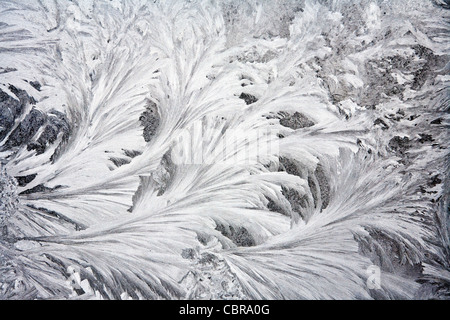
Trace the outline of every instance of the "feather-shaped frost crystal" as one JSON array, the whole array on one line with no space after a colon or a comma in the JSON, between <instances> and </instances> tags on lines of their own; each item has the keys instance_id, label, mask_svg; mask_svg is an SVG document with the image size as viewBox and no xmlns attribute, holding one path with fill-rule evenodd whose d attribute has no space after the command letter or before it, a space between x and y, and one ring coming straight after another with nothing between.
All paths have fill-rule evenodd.
<instances>
[{"instance_id":1,"label":"feather-shaped frost crystal","mask_svg":"<svg viewBox=\"0 0 450 320\"><path fill-rule=\"evenodd\" d=\"M100 1L2 0L0 10L0 299L409 299L450 298L449 217L448 213L449 7L445 1L321 1L317 0L237 1L183 0L161 1L128 0Z\"/></svg>"}]
</instances>

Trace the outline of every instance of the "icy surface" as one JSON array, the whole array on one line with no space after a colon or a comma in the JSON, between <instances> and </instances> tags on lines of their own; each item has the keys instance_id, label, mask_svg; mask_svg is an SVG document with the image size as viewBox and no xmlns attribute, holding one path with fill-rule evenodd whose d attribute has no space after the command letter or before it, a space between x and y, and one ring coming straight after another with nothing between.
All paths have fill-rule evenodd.
<instances>
[{"instance_id":1,"label":"icy surface","mask_svg":"<svg viewBox=\"0 0 450 320\"><path fill-rule=\"evenodd\" d=\"M449 3L444 0L391 1L309 0L244 1L44 0L2 0L0 10L0 299L431 299L450 298L450 271L448 181L449 163ZM380 270L381 280L375 287L369 285L370 270Z\"/></svg>"}]
</instances>

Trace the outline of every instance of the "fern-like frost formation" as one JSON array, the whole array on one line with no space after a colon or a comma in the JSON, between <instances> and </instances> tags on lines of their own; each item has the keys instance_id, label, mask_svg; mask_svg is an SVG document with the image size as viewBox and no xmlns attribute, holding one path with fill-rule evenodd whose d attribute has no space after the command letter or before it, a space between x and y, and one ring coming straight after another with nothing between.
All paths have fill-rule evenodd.
<instances>
[{"instance_id":1,"label":"fern-like frost formation","mask_svg":"<svg viewBox=\"0 0 450 320\"><path fill-rule=\"evenodd\" d=\"M448 299L450 295L449 183L449 3L445 0L390 1L366 0L186 1L104 0L1 0L0 11L0 299Z\"/></svg>"}]
</instances>

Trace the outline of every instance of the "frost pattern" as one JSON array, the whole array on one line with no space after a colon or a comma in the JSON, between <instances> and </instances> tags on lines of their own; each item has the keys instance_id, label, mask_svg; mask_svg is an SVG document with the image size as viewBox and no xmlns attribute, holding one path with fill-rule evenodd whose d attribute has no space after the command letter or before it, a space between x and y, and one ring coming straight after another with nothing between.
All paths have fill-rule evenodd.
<instances>
[{"instance_id":1,"label":"frost pattern","mask_svg":"<svg viewBox=\"0 0 450 320\"><path fill-rule=\"evenodd\" d=\"M0 148L1 174L0 299L70 298L81 299L348 299L446 298L450 296L448 206L449 15L446 1L247 1L155 1L129 0L97 1L5 0L0 3ZM231 134L241 148L257 148L258 141L250 137L260 131L269 132L263 139L280 147L249 163L227 161L233 154L216 153L218 146ZM366 269L372 265L380 266L383 277L380 290L368 289ZM194 138L194 148L179 135L199 122L206 135ZM182 161L193 151L202 149L204 162L193 164Z\"/></svg>"}]
</instances>

